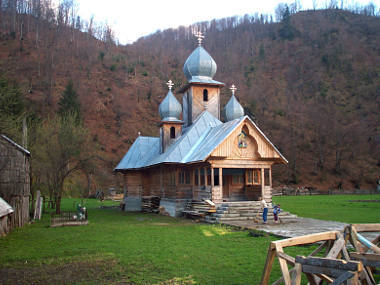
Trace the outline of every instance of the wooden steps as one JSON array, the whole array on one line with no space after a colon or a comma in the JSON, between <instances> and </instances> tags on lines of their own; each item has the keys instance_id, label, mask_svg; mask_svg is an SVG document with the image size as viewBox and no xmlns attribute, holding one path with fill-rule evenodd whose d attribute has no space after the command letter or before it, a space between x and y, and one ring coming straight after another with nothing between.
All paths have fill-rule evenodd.
<instances>
[{"instance_id":1,"label":"wooden steps","mask_svg":"<svg viewBox=\"0 0 380 285\"><path fill-rule=\"evenodd\" d=\"M216 212L216 206L213 202L209 200L199 201L194 200L189 202L188 202L184 211L183 212L184 216L192 218L197 217L199 217L204 218L205 216Z\"/></svg>"}]
</instances>

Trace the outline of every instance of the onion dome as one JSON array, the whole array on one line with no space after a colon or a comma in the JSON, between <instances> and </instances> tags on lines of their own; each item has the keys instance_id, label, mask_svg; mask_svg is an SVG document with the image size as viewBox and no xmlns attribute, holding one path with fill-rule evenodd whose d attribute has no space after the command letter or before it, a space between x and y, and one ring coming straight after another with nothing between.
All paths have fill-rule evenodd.
<instances>
[{"instance_id":1,"label":"onion dome","mask_svg":"<svg viewBox=\"0 0 380 285\"><path fill-rule=\"evenodd\" d=\"M188 81L200 79L212 79L216 72L217 66L214 60L206 50L202 46L198 46L191 54L186 61L183 68L183 71Z\"/></svg>"},{"instance_id":2,"label":"onion dome","mask_svg":"<svg viewBox=\"0 0 380 285\"><path fill-rule=\"evenodd\" d=\"M201 45L202 41L204 37L201 32L197 32L195 35L198 41L198 46L190 55L187 59L183 67L183 71L186 77L189 82L202 82L202 80L211 80L211 81L217 70L217 66L214 60L210 55Z\"/></svg>"},{"instance_id":3,"label":"onion dome","mask_svg":"<svg viewBox=\"0 0 380 285\"><path fill-rule=\"evenodd\" d=\"M224 109L227 122L241 117L244 116L244 110L243 108L236 98L234 94L235 94L236 88L233 84L230 89L232 90L232 95L230 99L226 105Z\"/></svg>"},{"instance_id":4,"label":"onion dome","mask_svg":"<svg viewBox=\"0 0 380 285\"><path fill-rule=\"evenodd\" d=\"M173 85L171 80L170 79L168 83L169 89L169 90L166 96L159 106L159 113L162 121L180 121L180 117L182 110L182 106L173 94L171 90L171 89Z\"/></svg>"}]
</instances>

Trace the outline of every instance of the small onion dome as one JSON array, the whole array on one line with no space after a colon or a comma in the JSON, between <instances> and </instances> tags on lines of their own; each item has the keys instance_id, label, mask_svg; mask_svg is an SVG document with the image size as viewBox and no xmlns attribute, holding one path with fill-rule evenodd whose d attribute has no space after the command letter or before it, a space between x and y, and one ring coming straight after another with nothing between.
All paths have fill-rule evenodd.
<instances>
[{"instance_id":1,"label":"small onion dome","mask_svg":"<svg viewBox=\"0 0 380 285\"><path fill-rule=\"evenodd\" d=\"M212 79L216 72L217 66L214 60L206 50L202 46L198 46L191 54L187 59L183 67L183 71L188 81L193 80L205 78L208 79Z\"/></svg>"},{"instance_id":2,"label":"small onion dome","mask_svg":"<svg viewBox=\"0 0 380 285\"><path fill-rule=\"evenodd\" d=\"M227 122L241 117L244 116L244 110L243 108L236 98L234 94L233 93L230 99L226 105L224 109Z\"/></svg>"},{"instance_id":3,"label":"small onion dome","mask_svg":"<svg viewBox=\"0 0 380 285\"><path fill-rule=\"evenodd\" d=\"M180 116L182 111L182 107L178 100L176 99L171 90L169 90L166 96L159 106L159 113L162 121L180 121Z\"/></svg>"}]
</instances>

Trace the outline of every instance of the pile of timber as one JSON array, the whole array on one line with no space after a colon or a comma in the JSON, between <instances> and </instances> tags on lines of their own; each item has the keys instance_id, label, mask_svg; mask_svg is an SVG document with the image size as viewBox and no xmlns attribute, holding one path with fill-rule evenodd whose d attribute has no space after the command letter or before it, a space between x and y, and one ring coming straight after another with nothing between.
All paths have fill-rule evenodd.
<instances>
[{"instance_id":1,"label":"pile of timber","mask_svg":"<svg viewBox=\"0 0 380 285\"><path fill-rule=\"evenodd\" d=\"M283 276L272 284L277 284L296 285L301 284L301 275L305 274L309 284L336 284L375 285L374 273L380 268L380 249L378 246L380 242L380 234L374 240L370 241L363 237L359 232L380 232L380 224L358 224L345 227L343 236L339 231L324 232L281 240L271 242L269 248L266 262L260 284L264 285L268 284L272 267L277 256ZM318 247L307 256L298 256L294 257L285 253L284 249L288 247L305 245L315 243ZM356 252L348 251L347 247L353 247ZM323 252L325 252L324 256L320 257ZM289 267L294 266L290 270Z\"/></svg>"},{"instance_id":2,"label":"pile of timber","mask_svg":"<svg viewBox=\"0 0 380 285\"><path fill-rule=\"evenodd\" d=\"M214 203L210 200L207 199L202 201L194 200L188 202L183 213L185 217L193 218L195 217L199 217L204 218L205 216L216 212L216 207Z\"/></svg>"},{"instance_id":3,"label":"pile of timber","mask_svg":"<svg viewBox=\"0 0 380 285\"><path fill-rule=\"evenodd\" d=\"M160 197L154 196L144 196L143 195L141 204L142 212L154 213L158 213L159 211L160 201Z\"/></svg>"}]
</instances>

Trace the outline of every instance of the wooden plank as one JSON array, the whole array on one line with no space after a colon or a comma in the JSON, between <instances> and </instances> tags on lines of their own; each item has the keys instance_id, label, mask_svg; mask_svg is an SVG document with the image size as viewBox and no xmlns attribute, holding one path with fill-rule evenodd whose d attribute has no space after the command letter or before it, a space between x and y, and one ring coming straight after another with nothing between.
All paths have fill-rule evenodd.
<instances>
[{"instance_id":1,"label":"wooden plank","mask_svg":"<svg viewBox=\"0 0 380 285\"><path fill-rule=\"evenodd\" d=\"M353 224L350 226L354 227L357 232L380 232L380 223L372 223L370 224Z\"/></svg>"},{"instance_id":2,"label":"wooden plank","mask_svg":"<svg viewBox=\"0 0 380 285\"><path fill-rule=\"evenodd\" d=\"M315 280L313 275L309 273L305 273L306 276L308 280L310 285L318 285Z\"/></svg>"},{"instance_id":3,"label":"wooden plank","mask_svg":"<svg viewBox=\"0 0 380 285\"><path fill-rule=\"evenodd\" d=\"M328 232L325 232L307 235L291 238L286 239L272 242L272 243L276 245L280 245L283 247L287 247L297 245L309 244L314 243L319 241L330 240L336 240L336 235L340 232L336 231L332 231Z\"/></svg>"},{"instance_id":4,"label":"wooden plank","mask_svg":"<svg viewBox=\"0 0 380 285\"><path fill-rule=\"evenodd\" d=\"M284 279L284 281L285 285L291 285L291 280L290 276L289 271L286 260L285 260L281 258L278 259L280 266ZM275 247L276 247L277 255L280 253L283 253L283 249L281 245L280 244L276 244Z\"/></svg>"},{"instance_id":5,"label":"wooden plank","mask_svg":"<svg viewBox=\"0 0 380 285\"><path fill-rule=\"evenodd\" d=\"M349 271L347 271L345 272L336 279L334 281L331 285L337 285L341 284L349 279L351 279L354 275L354 273Z\"/></svg>"},{"instance_id":6,"label":"wooden plank","mask_svg":"<svg viewBox=\"0 0 380 285\"><path fill-rule=\"evenodd\" d=\"M296 263L299 263L303 265L307 265L323 267L329 267L334 269L354 271L358 271L359 272L363 270L363 266L360 262L356 261L348 261L337 259L326 258L312 257L297 256L295 259Z\"/></svg>"},{"instance_id":7,"label":"wooden plank","mask_svg":"<svg viewBox=\"0 0 380 285\"><path fill-rule=\"evenodd\" d=\"M313 251L313 252L309 254L309 256L313 256L319 253L323 248L324 247L327 245L328 247L328 241L324 241L321 245L317 246L319 247Z\"/></svg>"},{"instance_id":8,"label":"wooden plank","mask_svg":"<svg viewBox=\"0 0 380 285\"><path fill-rule=\"evenodd\" d=\"M289 263L294 266L295 264L295 258L286 254L283 252L277 252L277 256L280 258L284 259Z\"/></svg>"},{"instance_id":9,"label":"wooden plank","mask_svg":"<svg viewBox=\"0 0 380 285\"><path fill-rule=\"evenodd\" d=\"M295 264L294 270L292 276L292 281L291 285L300 285L301 283L302 272L302 268L301 264L297 263L298 264Z\"/></svg>"},{"instance_id":10,"label":"wooden plank","mask_svg":"<svg viewBox=\"0 0 380 285\"><path fill-rule=\"evenodd\" d=\"M327 258L337 258L342 250L343 247L345 247L345 242L343 238L338 238L340 239L336 240L333 246L330 250L326 257Z\"/></svg>"},{"instance_id":11,"label":"wooden plank","mask_svg":"<svg viewBox=\"0 0 380 285\"><path fill-rule=\"evenodd\" d=\"M351 252L350 255L351 259L356 260L358 260L362 262L364 266L368 266L380 268L380 254L376 254L364 253Z\"/></svg>"},{"instance_id":12,"label":"wooden plank","mask_svg":"<svg viewBox=\"0 0 380 285\"><path fill-rule=\"evenodd\" d=\"M304 273L313 274L325 274L332 277L336 278L345 272L345 270L334 269L329 267L325 267L309 265L302 265L302 270Z\"/></svg>"},{"instance_id":13,"label":"wooden plank","mask_svg":"<svg viewBox=\"0 0 380 285\"><path fill-rule=\"evenodd\" d=\"M270 275L275 257L276 257L276 253L275 249L270 246L269 245L266 262L264 267L262 277L260 283L262 285L267 285L269 282Z\"/></svg>"}]
</instances>

